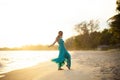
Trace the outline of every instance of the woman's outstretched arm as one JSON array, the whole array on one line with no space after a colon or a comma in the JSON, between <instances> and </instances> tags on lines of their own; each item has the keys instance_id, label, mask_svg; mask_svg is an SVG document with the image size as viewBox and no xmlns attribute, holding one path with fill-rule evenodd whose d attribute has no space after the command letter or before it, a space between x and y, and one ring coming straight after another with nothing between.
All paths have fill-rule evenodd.
<instances>
[{"instance_id":1,"label":"woman's outstretched arm","mask_svg":"<svg viewBox=\"0 0 120 80\"><path fill-rule=\"evenodd\" d=\"M54 45L58 40L58 38L56 38L54 42L50 45L47 47L50 47Z\"/></svg>"}]
</instances>

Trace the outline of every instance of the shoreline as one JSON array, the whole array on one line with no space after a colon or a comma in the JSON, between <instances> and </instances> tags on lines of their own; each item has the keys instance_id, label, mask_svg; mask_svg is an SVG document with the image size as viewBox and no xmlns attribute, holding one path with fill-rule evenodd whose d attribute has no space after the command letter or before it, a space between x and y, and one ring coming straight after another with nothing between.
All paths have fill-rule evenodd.
<instances>
[{"instance_id":1,"label":"shoreline","mask_svg":"<svg viewBox=\"0 0 120 80\"><path fill-rule=\"evenodd\" d=\"M0 80L116 80L114 79L119 80L120 78L120 52L116 51L79 51L72 53L72 65L71 70L69 70L65 67L67 66L63 66L64 70L58 71L57 69L57 65L54 63L50 61L44 62L34 66L27 68L22 69L9 72L5 74L0 74L0 75L4 77L0 77Z\"/></svg>"}]
</instances>

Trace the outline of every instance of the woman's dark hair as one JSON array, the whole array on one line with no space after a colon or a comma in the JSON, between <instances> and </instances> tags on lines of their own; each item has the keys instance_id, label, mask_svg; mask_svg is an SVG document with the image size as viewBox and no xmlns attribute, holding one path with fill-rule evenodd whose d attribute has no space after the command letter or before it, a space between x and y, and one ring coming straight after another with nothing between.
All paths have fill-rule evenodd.
<instances>
[{"instance_id":1,"label":"woman's dark hair","mask_svg":"<svg viewBox=\"0 0 120 80\"><path fill-rule=\"evenodd\" d=\"M58 34L57 39L61 38L59 37L63 35L63 31L58 31Z\"/></svg>"},{"instance_id":2,"label":"woman's dark hair","mask_svg":"<svg viewBox=\"0 0 120 80\"><path fill-rule=\"evenodd\" d=\"M59 31L58 34L63 34L63 31Z\"/></svg>"}]
</instances>

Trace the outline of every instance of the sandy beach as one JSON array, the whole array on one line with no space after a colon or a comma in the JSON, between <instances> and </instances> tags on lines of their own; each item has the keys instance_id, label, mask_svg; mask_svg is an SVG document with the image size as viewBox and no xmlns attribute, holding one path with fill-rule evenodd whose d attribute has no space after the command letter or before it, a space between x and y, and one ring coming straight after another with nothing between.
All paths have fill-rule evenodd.
<instances>
[{"instance_id":1,"label":"sandy beach","mask_svg":"<svg viewBox=\"0 0 120 80\"><path fill-rule=\"evenodd\" d=\"M72 65L71 70L69 70L65 67L67 66L63 66L64 70L58 71L57 69L57 65L54 63L50 61L38 64L38 65L27 68L22 69L9 72L4 74L0 74L0 80L120 80L120 51L118 50L111 50L107 51L74 51L72 55Z\"/></svg>"}]
</instances>

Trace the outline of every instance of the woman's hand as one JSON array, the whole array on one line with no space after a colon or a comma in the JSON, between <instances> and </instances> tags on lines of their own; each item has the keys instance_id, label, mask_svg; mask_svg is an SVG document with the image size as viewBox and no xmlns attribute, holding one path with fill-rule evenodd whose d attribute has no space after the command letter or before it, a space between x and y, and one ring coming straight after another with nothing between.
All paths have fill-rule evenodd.
<instances>
[{"instance_id":1,"label":"woman's hand","mask_svg":"<svg viewBox=\"0 0 120 80\"><path fill-rule=\"evenodd\" d=\"M49 47L53 46L51 45L47 46Z\"/></svg>"}]
</instances>

